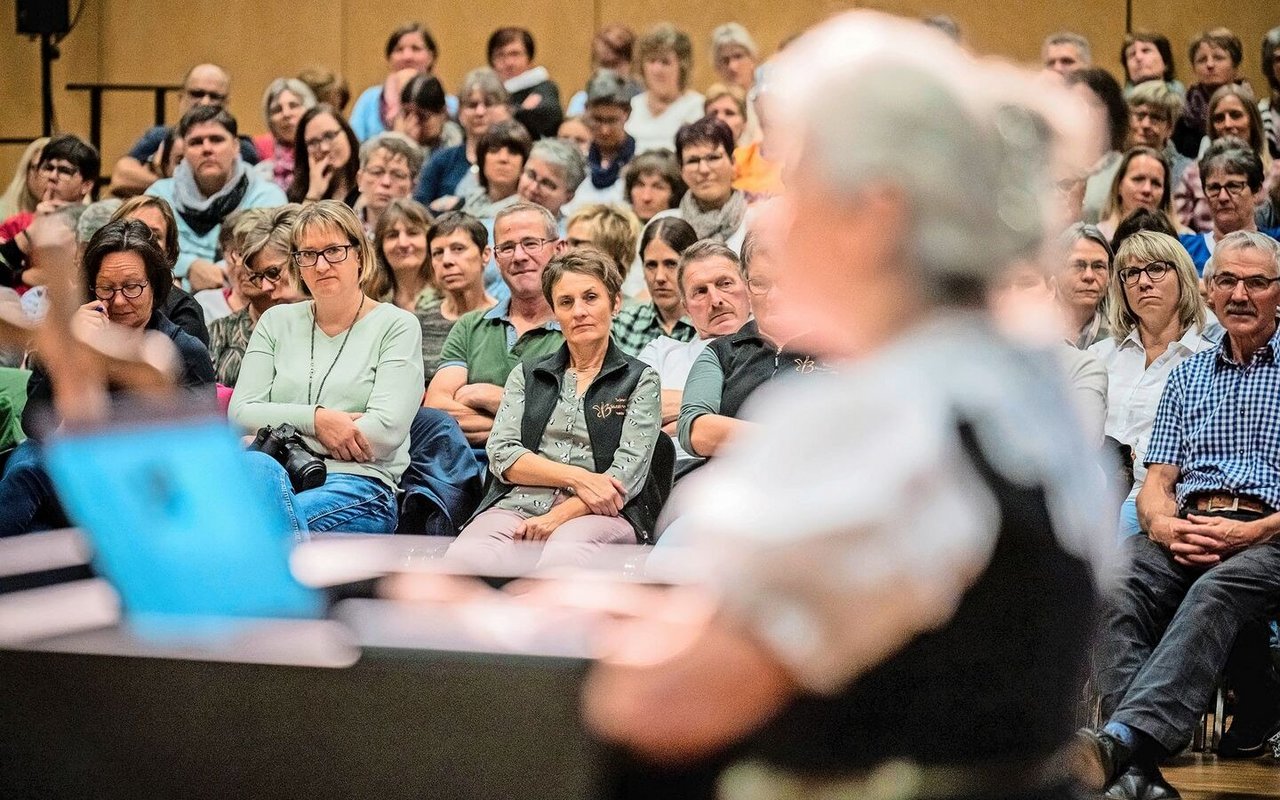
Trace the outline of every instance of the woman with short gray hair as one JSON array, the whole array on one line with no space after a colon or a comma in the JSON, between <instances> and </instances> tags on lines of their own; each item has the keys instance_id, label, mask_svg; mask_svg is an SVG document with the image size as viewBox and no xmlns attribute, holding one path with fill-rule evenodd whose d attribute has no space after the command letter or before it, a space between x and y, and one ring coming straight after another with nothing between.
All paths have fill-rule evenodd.
<instances>
[{"instance_id":1,"label":"woman with short gray hair","mask_svg":"<svg viewBox=\"0 0 1280 800\"><path fill-rule=\"evenodd\" d=\"M304 113L316 105L316 99L312 91L305 83L295 78L278 78L268 86L263 99L264 115L269 132L254 138L253 143L260 159L255 168L262 176L271 180L282 189L287 191L292 182L295 163L295 142L297 127Z\"/></svg>"},{"instance_id":2,"label":"woman with short gray hair","mask_svg":"<svg viewBox=\"0 0 1280 800\"><path fill-rule=\"evenodd\" d=\"M838 369L802 382L779 381L753 398L749 415L760 425L693 482L682 496L688 545L680 564L701 566L703 617L689 621L689 597L655 594L636 604L646 624L616 631L617 652L593 663L583 708L590 728L644 756L667 764L729 751L736 761L720 781L718 797L861 796L887 778L913 796L997 797L1010 791L1009 777L989 764L1017 764L1017 793L1029 798L1059 797L1068 780L1050 766L1073 725L1110 543L1102 474L1049 358L1016 348L997 332L984 306L986 292L1015 261L1035 260L1049 236L1051 172L1057 157L1086 153L1064 111L1072 98L1008 67L978 61L936 31L887 15L859 11L826 21L779 55L779 113L784 120L789 192L760 218L779 260L777 297L843 361ZM680 619L680 647L639 656L641 636L657 636L663 618ZM819 370L813 363L782 363L778 369Z\"/></svg>"}]
</instances>

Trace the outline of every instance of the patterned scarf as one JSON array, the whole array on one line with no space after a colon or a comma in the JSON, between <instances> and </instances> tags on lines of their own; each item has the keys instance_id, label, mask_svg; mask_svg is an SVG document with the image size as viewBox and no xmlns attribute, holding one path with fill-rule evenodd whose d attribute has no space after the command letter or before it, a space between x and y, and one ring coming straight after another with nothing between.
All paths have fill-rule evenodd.
<instances>
[{"instance_id":1,"label":"patterned scarf","mask_svg":"<svg viewBox=\"0 0 1280 800\"><path fill-rule=\"evenodd\" d=\"M174 172L174 187L175 211L197 236L204 236L221 223L228 214L237 208L244 197L249 183L248 167L237 155L231 176L221 190L210 197L204 197L196 183L189 163L184 160Z\"/></svg>"},{"instance_id":2,"label":"patterned scarf","mask_svg":"<svg viewBox=\"0 0 1280 800\"><path fill-rule=\"evenodd\" d=\"M700 239L712 239L723 243L739 229L747 210L747 203L744 193L738 190L733 190L729 198L720 208L704 211L691 192L686 193L679 206L680 216L693 227Z\"/></svg>"},{"instance_id":3,"label":"patterned scarf","mask_svg":"<svg viewBox=\"0 0 1280 800\"><path fill-rule=\"evenodd\" d=\"M590 171L592 185L597 189L604 189L616 183L622 169L631 161L635 154L636 144L634 137L627 135L614 159L607 168L602 165L601 155L595 143L590 144L588 155L588 164Z\"/></svg>"}]
</instances>

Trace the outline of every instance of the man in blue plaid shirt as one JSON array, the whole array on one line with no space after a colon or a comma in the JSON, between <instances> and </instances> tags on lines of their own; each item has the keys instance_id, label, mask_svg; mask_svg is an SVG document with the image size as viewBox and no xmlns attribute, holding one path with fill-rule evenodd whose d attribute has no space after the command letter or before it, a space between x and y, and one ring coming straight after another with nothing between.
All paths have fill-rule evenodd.
<instances>
[{"instance_id":1,"label":"man in blue plaid shirt","mask_svg":"<svg viewBox=\"0 0 1280 800\"><path fill-rule=\"evenodd\" d=\"M1145 535L1125 540L1130 561L1119 591L1106 612L1096 667L1104 726L1100 732L1083 731L1084 749L1109 797L1160 800L1179 796L1159 773L1158 762L1190 741L1194 725L1208 706L1218 679L1235 647L1235 661L1266 647L1265 626L1280 606L1280 374L1280 339L1276 317L1280 304L1280 243L1256 232L1236 232L1217 242L1209 301L1226 331L1220 346L1193 356L1172 371L1159 406L1146 459L1149 472L1136 504ZM1233 725L1222 741L1221 755L1260 755L1280 713L1280 699L1263 689L1263 697L1240 703ZM1132 263L1117 268L1146 268Z\"/></svg>"}]
</instances>

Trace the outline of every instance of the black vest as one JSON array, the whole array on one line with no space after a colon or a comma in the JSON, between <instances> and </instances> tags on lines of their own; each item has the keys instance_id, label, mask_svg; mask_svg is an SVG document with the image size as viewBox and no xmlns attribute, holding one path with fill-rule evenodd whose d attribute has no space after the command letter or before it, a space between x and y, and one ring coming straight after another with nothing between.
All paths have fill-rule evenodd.
<instances>
[{"instance_id":1,"label":"black vest","mask_svg":"<svg viewBox=\"0 0 1280 800\"><path fill-rule=\"evenodd\" d=\"M602 474L611 466L620 441L628 403L643 373L648 367L643 363L627 355L611 341L601 369L588 388L583 401L595 472ZM561 393L561 383L565 378L569 361L568 346L563 344L557 352L540 359L521 363L525 380L525 400L521 424L521 444L537 454L545 430ZM669 436L659 434L647 479L639 492L629 498L620 515L635 528L638 543L652 543L657 517L670 492L674 462L674 448ZM511 491L513 485L497 481L490 472L485 496L476 513L486 510Z\"/></svg>"},{"instance_id":2,"label":"black vest","mask_svg":"<svg viewBox=\"0 0 1280 800\"><path fill-rule=\"evenodd\" d=\"M708 345L720 363L724 377L720 409L720 415L736 418L748 397L760 386L773 378L791 374L803 375L822 370L821 362L811 355L786 348L780 349L761 335L755 320L750 320L736 333L716 339Z\"/></svg>"},{"instance_id":3,"label":"black vest","mask_svg":"<svg viewBox=\"0 0 1280 800\"><path fill-rule=\"evenodd\" d=\"M1046 758L1071 736L1083 684L1090 636L1099 602L1088 565L1062 549L1054 537L1043 488L1015 486L991 467L968 424L958 427L965 449L999 504L1001 526L989 566L964 596L954 616L942 629L920 636L901 651L832 697L802 696L747 743L744 753L796 772L834 774L864 771L890 759L903 759L926 765L1022 763Z\"/></svg>"}]
</instances>

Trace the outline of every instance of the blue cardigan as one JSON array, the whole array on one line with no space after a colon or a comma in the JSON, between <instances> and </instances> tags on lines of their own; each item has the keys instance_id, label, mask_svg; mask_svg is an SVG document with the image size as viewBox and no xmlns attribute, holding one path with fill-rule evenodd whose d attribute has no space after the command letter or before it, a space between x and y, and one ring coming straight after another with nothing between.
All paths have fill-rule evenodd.
<instances>
[{"instance_id":1,"label":"blue cardigan","mask_svg":"<svg viewBox=\"0 0 1280 800\"><path fill-rule=\"evenodd\" d=\"M471 165L466 156L466 146L464 144L440 150L422 169L414 193L414 199L425 205L439 198L453 194L457 186L470 171Z\"/></svg>"}]
</instances>

